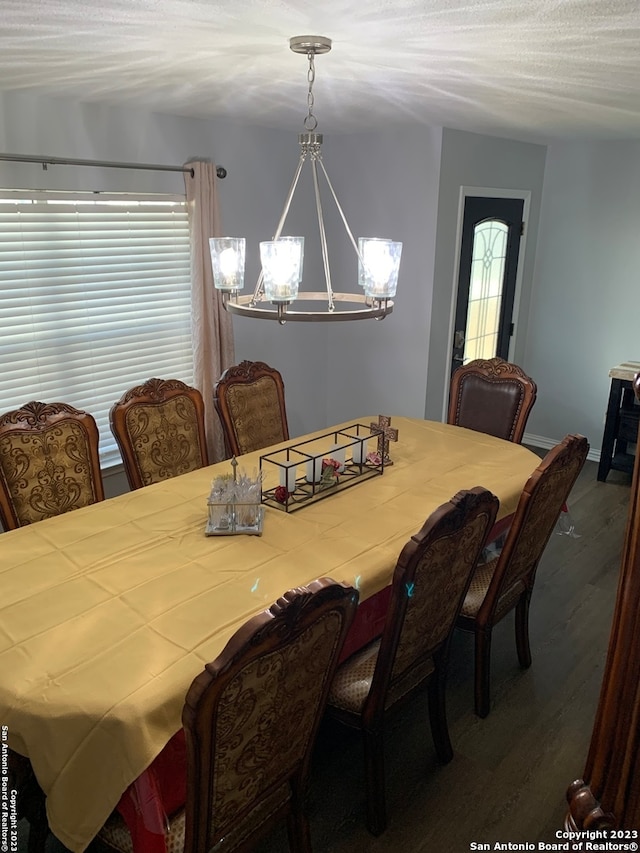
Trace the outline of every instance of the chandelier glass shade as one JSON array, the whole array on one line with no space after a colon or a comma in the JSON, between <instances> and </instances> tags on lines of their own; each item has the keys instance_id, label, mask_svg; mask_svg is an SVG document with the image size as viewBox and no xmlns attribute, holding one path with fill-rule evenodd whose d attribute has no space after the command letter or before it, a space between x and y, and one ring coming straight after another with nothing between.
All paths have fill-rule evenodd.
<instances>
[{"instance_id":1,"label":"chandelier glass shade","mask_svg":"<svg viewBox=\"0 0 640 853\"><path fill-rule=\"evenodd\" d=\"M322 160L322 134L316 133L317 121L313 113L313 84L315 77L314 56L331 50L331 39L319 36L300 36L290 39L290 48L297 53L306 54L309 62L308 115L304 118L305 132L299 134L300 158L273 239L260 243L261 272L252 295L243 295L246 245L245 238L221 237L209 238L214 285L222 293L224 309L236 315L276 320L283 324L288 321L332 321L362 319L382 319L393 310L403 243L381 238L354 238ZM302 170L308 162L312 173L326 291L310 292L301 290L304 254L304 238L282 234ZM320 187L320 175L324 178L357 260L357 277L361 292L337 292L333 291ZM314 306L306 310L295 307L296 303L306 303Z\"/></svg>"}]
</instances>

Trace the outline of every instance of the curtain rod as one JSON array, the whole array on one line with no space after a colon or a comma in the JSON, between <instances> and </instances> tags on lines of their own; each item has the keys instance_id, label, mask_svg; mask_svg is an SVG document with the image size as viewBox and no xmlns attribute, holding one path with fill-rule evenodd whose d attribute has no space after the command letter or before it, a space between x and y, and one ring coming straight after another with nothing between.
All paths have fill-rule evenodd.
<instances>
[{"instance_id":1,"label":"curtain rod","mask_svg":"<svg viewBox=\"0 0 640 853\"><path fill-rule=\"evenodd\" d=\"M193 178L194 172L193 168L178 166L169 166L150 164L129 163L94 160L61 158L55 157L8 154L0 154L0 160L6 161L40 163L45 171L49 165L65 165L88 166L111 168L178 172L189 173ZM225 167L220 166L216 168L216 174L219 179L225 178L227 174Z\"/></svg>"}]
</instances>

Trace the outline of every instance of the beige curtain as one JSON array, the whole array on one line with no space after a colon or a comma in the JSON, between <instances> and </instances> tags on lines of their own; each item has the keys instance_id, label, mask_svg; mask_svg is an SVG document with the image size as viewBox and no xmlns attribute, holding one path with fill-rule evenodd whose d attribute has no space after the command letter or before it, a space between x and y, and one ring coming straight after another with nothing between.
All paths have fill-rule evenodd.
<instances>
[{"instance_id":1,"label":"beige curtain","mask_svg":"<svg viewBox=\"0 0 640 853\"><path fill-rule=\"evenodd\" d=\"M214 163L195 161L184 164L194 173L185 172L185 180L190 230L191 254L192 308L192 329L195 384L204 397L209 456L211 463L225 458L223 434L213 404L213 389L223 370L232 365L235 359L232 322L231 316L223 309L221 295L214 289L209 248L209 236L220 236L220 220L217 201L216 180L216 168Z\"/></svg>"}]
</instances>

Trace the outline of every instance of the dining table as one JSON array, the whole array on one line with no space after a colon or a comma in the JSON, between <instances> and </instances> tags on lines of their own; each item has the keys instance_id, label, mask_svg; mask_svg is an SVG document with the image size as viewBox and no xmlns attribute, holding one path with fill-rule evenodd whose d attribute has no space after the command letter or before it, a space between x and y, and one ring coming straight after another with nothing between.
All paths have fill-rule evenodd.
<instances>
[{"instance_id":1,"label":"dining table","mask_svg":"<svg viewBox=\"0 0 640 853\"><path fill-rule=\"evenodd\" d=\"M228 460L0 535L0 724L6 727L9 748L28 758L45 797L48 825L58 840L74 853L82 853L117 807L131 829L136 853L162 853L168 817L185 800L185 760L181 716L186 691L207 662L215 659L238 628L289 590L323 576L357 587L361 600L344 655L381 632L385 599L400 550L436 508L461 490L483 485L500 499L499 524L505 525L515 509L524 484L541 459L526 447L463 428L417 418L392 416L398 440L389 444L390 458L380 474L290 512L269 504L265 508L262 535L206 536L207 502L213 479L231 471ZM238 470L255 477L264 454L328 432L324 430L237 458ZM378 416L361 418L330 428L337 431L357 423L368 427Z\"/></svg>"}]
</instances>

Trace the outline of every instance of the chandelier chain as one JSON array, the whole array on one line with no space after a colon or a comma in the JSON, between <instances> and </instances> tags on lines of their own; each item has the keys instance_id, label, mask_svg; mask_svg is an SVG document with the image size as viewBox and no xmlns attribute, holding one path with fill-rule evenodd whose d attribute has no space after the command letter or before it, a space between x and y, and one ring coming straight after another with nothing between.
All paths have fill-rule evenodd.
<instances>
[{"instance_id":1,"label":"chandelier chain","mask_svg":"<svg viewBox=\"0 0 640 853\"><path fill-rule=\"evenodd\" d=\"M304 120L304 126L307 131L311 132L317 128L318 122L313 112L314 103L313 86L315 79L315 74L314 51L309 51L307 55L309 63L309 68L307 73L308 87L307 101L308 109L308 114Z\"/></svg>"}]
</instances>

